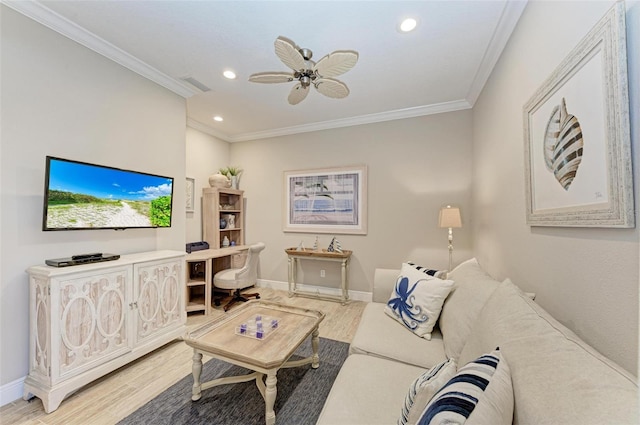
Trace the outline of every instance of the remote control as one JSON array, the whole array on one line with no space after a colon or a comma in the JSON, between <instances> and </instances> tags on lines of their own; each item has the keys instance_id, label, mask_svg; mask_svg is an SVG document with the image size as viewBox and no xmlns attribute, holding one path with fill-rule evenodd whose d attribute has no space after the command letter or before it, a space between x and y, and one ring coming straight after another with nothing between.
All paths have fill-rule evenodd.
<instances>
[{"instance_id":1,"label":"remote control","mask_svg":"<svg viewBox=\"0 0 640 425\"><path fill-rule=\"evenodd\" d=\"M72 256L72 260L80 260L93 258L102 257L103 254L101 253L90 253L88 254L74 255Z\"/></svg>"}]
</instances>

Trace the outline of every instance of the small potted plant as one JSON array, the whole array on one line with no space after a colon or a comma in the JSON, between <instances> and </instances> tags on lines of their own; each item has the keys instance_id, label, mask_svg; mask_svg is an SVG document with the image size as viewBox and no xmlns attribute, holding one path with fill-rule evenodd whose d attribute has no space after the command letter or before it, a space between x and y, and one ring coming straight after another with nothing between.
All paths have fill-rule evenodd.
<instances>
[{"instance_id":1,"label":"small potted plant","mask_svg":"<svg viewBox=\"0 0 640 425\"><path fill-rule=\"evenodd\" d=\"M221 175L222 174L228 177L231 182L231 187L234 189L238 189L238 183L239 177L243 170L240 168L236 166L229 166L225 168L221 168L219 171Z\"/></svg>"}]
</instances>

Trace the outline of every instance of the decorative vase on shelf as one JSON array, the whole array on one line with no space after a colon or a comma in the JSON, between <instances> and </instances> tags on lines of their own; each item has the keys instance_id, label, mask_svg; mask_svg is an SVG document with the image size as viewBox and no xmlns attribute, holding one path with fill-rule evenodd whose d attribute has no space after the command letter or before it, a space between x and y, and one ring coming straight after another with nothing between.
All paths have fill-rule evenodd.
<instances>
[{"instance_id":1,"label":"decorative vase on shelf","mask_svg":"<svg viewBox=\"0 0 640 425\"><path fill-rule=\"evenodd\" d=\"M218 188L228 188L231 186L231 182L228 177L222 174L218 173L214 174L209 177L209 183L211 187Z\"/></svg>"},{"instance_id":2,"label":"decorative vase on shelf","mask_svg":"<svg viewBox=\"0 0 640 425\"><path fill-rule=\"evenodd\" d=\"M223 218L221 218L220 221L220 229L226 229L227 225L227 221Z\"/></svg>"},{"instance_id":3,"label":"decorative vase on shelf","mask_svg":"<svg viewBox=\"0 0 640 425\"><path fill-rule=\"evenodd\" d=\"M236 190L239 188L238 185L238 176L233 176L232 174L231 179L231 188Z\"/></svg>"},{"instance_id":4,"label":"decorative vase on shelf","mask_svg":"<svg viewBox=\"0 0 640 425\"><path fill-rule=\"evenodd\" d=\"M222 247L228 247L230 246L230 242L227 236L224 236L222 243Z\"/></svg>"}]
</instances>

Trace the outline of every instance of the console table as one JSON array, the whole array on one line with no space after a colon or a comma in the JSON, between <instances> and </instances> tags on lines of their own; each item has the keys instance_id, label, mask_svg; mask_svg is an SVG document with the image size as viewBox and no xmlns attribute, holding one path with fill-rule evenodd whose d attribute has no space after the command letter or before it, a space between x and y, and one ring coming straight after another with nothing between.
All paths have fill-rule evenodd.
<instances>
[{"instance_id":1,"label":"console table","mask_svg":"<svg viewBox=\"0 0 640 425\"><path fill-rule=\"evenodd\" d=\"M352 251L344 250L341 252L332 252L325 250L321 250L288 248L284 250L288 256L288 274L289 296L298 295L318 298L322 298L335 301L340 301L343 305L349 300L348 288L348 267ZM296 280L297 264L299 260L310 260L327 261L340 263L341 267L341 295L337 296L325 294L318 294L306 291L298 290Z\"/></svg>"}]
</instances>

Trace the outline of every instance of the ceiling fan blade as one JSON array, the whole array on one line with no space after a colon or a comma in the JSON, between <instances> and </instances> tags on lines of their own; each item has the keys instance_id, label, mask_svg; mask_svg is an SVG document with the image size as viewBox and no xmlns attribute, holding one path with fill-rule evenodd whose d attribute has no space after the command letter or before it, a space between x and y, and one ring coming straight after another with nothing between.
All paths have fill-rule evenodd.
<instances>
[{"instance_id":1,"label":"ceiling fan blade","mask_svg":"<svg viewBox=\"0 0 640 425\"><path fill-rule=\"evenodd\" d=\"M314 84L317 90L322 94L328 97L339 99L348 96L349 90L345 84L335 79L329 78L322 78L314 80Z\"/></svg>"},{"instance_id":2,"label":"ceiling fan blade","mask_svg":"<svg viewBox=\"0 0 640 425\"><path fill-rule=\"evenodd\" d=\"M250 75L249 80L250 82L263 83L279 83L290 82L294 80L294 76L290 73L282 72L261 72Z\"/></svg>"},{"instance_id":3,"label":"ceiling fan blade","mask_svg":"<svg viewBox=\"0 0 640 425\"><path fill-rule=\"evenodd\" d=\"M320 77L334 77L342 74L354 67L358 60L358 53L355 51L335 51L320 59L315 65L313 69L316 70Z\"/></svg>"},{"instance_id":4,"label":"ceiling fan blade","mask_svg":"<svg viewBox=\"0 0 640 425\"><path fill-rule=\"evenodd\" d=\"M293 41L281 36L279 36L274 42L276 54L284 64L295 71L300 71L306 68L304 59L298 48Z\"/></svg>"},{"instance_id":5,"label":"ceiling fan blade","mask_svg":"<svg viewBox=\"0 0 640 425\"><path fill-rule=\"evenodd\" d=\"M302 84L298 83L293 88L290 93L288 97L288 101L291 105L295 105L299 103L306 98L309 91L309 86L303 87Z\"/></svg>"}]
</instances>

